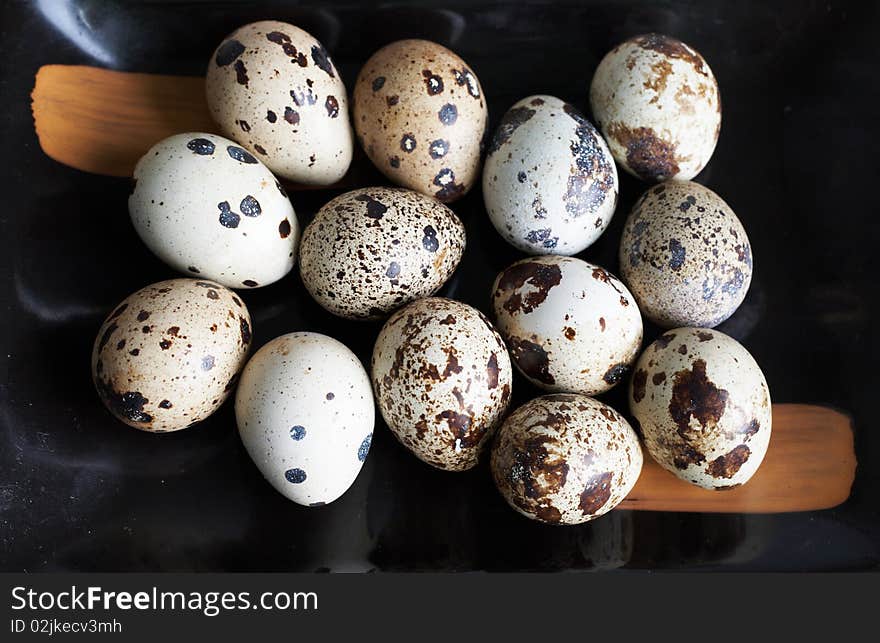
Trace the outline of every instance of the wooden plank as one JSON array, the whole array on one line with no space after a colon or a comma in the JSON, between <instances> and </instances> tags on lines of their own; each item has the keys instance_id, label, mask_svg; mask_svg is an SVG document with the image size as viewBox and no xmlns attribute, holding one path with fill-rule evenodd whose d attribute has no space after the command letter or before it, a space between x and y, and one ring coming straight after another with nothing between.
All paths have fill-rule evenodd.
<instances>
[{"instance_id":1,"label":"wooden plank","mask_svg":"<svg viewBox=\"0 0 880 643\"><path fill-rule=\"evenodd\" d=\"M741 487L724 491L708 491L682 481L656 464L646 452L642 474L633 490L617 508L662 511L764 513L815 510L833 507L845 501L849 495L856 469L852 426L850 418L842 413L825 407L800 404L774 404L771 441L763 463L751 480Z\"/></svg>"}]
</instances>

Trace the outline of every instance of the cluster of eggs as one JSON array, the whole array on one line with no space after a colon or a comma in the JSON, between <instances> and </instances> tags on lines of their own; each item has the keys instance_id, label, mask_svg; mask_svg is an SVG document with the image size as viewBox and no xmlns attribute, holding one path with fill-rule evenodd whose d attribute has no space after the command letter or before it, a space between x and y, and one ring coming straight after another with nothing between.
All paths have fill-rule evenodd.
<instances>
[{"instance_id":1,"label":"cluster of eggs","mask_svg":"<svg viewBox=\"0 0 880 643\"><path fill-rule=\"evenodd\" d=\"M753 262L747 234L731 208L710 189L690 181L709 161L720 132L720 96L711 69L695 50L672 38L654 34L629 39L604 56L591 83L590 103L598 128L571 104L549 95L527 96L508 109L490 138L486 99L476 73L459 56L432 41L404 40L384 46L366 62L356 80L351 111L341 76L321 42L290 24L264 20L230 33L211 56L207 72L207 105L224 136L201 132L181 133L159 142L137 163L129 209L135 229L148 248L185 277L145 286L118 305L99 329L91 360L94 381L101 400L118 419L143 431L164 432L186 428L208 417L234 392L238 433L253 462L276 489L299 505L331 503L352 485L370 449L376 407L400 443L425 463L450 472L471 469L487 451L494 482L511 507L546 523L577 524L600 516L619 504L637 482L643 464L642 441L655 461L682 479L712 490L745 483L762 462L771 428L769 391L759 367L741 344L712 328L735 312L749 287ZM308 293L330 313L351 320L386 320L375 343L369 372L346 345L320 333L294 332L270 340L251 356L252 322L243 298L234 291L264 287L286 276L296 264ZM481 174L485 211L501 237L528 256L498 273L491 290L491 319L465 303L434 296L457 268L466 248L465 229L449 205L473 189ZM326 203L303 231L281 180L329 187L347 173L356 139L376 167L397 187L368 187L347 192ZM608 227L618 202L618 166L652 185L629 213L620 243L621 278L574 255L589 247ZM515 371L547 393L508 413ZM595 397L628 381L631 420ZM668 331L642 351L643 315Z\"/></svg>"}]
</instances>

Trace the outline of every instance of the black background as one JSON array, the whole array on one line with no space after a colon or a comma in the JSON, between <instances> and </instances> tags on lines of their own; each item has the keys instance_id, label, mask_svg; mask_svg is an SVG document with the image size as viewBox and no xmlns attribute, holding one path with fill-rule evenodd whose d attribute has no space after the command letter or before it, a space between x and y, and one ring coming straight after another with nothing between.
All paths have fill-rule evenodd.
<instances>
[{"instance_id":1,"label":"black background","mask_svg":"<svg viewBox=\"0 0 880 643\"><path fill-rule=\"evenodd\" d=\"M311 8L279 3L129 3L51 0L43 3L6 2L1 13L0 136L2 143L0 229L0 569L11 571L243 570L268 571L664 569L817 570L876 569L880 563L880 439L874 426L877 315L878 227L876 146L879 130L876 36L880 15L874 2L733 2L436 3L315 3ZM463 475L436 471L412 457L378 424L368 461L353 487L339 501L319 509L300 508L272 490L253 465L239 442L230 401L202 426L163 437L134 431L110 418L91 387L88 355L101 320L118 301L144 285L174 275L142 246L127 219L127 180L88 175L58 164L41 153L33 128L28 97L40 64L89 64L130 71L201 75L216 43L240 24L266 18L290 21L313 33L326 45L350 90L361 64L382 44L404 37L427 37L453 48L475 70L484 88L493 125L513 102L532 93L552 93L586 110L590 78L601 56L617 42L634 34L657 30L680 38L703 53L719 80L724 111L720 141L710 164L697 178L730 203L750 234L756 271L746 303L720 329L742 341L765 371L774 401L832 405L853 415L859 468L850 501L829 511L774 515L690 514L617 511L581 527L549 527L527 521L508 508L493 487L485 464ZM256 347L285 332L314 329L346 341L367 364L378 324L350 324L332 317L307 297L296 271L276 285L243 294L254 320ZM500 269L520 256L497 236L486 218L479 189L452 206L468 227L468 249L457 274L442 292L487 311L489 284ZM617 272L616 250L623 219L645 185L621 173L621 201L611 227L582 257ZM324 191L291 196L302 225L335 193ZM514 405L537 394L519 377L514 384ZM626 412L621 389L604 399ZM657 331L646 327L646 343Z\"/></svg>"}]
</instances>

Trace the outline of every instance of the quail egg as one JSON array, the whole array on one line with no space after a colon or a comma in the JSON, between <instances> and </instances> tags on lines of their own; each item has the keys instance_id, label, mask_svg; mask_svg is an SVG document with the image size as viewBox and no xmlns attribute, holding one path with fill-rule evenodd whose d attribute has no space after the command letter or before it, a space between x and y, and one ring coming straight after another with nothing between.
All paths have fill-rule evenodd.
<instances>
[{"instance_id":1,"label":"quail egg","mask_svg":"<svg viewBox=\"0 0 880 643\"><path fill-rule=\"evenodd\" d=\"M702 56L689 45L666 35L653 33L634 37L618 45L603 58L595 72L590 89L590 100L593 114L615 158L628 173L648 181L660 181L669 179L688 180L697 175L711 158L719 136L721 121L721 101L717 82L711 69Z\"/></svg>"},{"instance_id":2,"label":"quail egg","mask_svg":"<svg viewBox=\"0 0 880 643\"><path fill-rule=\"evenodd\" d=\"M645 350L636 363L630 387L630 409L641 428L648 452L664 468L684 480L707 489L727 489L746 483L757 471L766 453L771 435L772 412L769 390L764 375L752 356L740 343L718 331L699 328L678 328L664 333Z\"/></svg>"},{"instance_id":3,"label":"quail egg","mask_svg":"<svg viewBox=\"0 0 880 643\"><path fill-rule=\"evenodd\" d=\"M415 299L433 294L447 281L460 261L465 247L465 230L458 218L449 208L434 199L413 191L395 188L374 187L351 191L335 198L324 206L304 231L300 254L300 272L307 290L324 308L337 315L351 319L377 319Z\"/></svg>"},{"instance_id":4,"label":"quail egg","mask_svg":"<svg viewBox=\"0 0 880 643\"><path fill-rule=\"evenodd\" d=\"M573 394L554 394L536 398L513 411L498 431L491 449L490 467L496 486L510 506L527 517L550 524L579 524L603 515L620 503L633 488L641 472L643 456L637 435L623 417L607 405L589 397Z\"/></svg>"},{"instance_id":5,"label":"quail egg","mask_svg":"<svg viewBox=\"0 0 880 643\"><path fill-rule=\"evenodd\" d=\"M501 236L519 250L533 255L548 254L572 255L590 246L605 230L614 214L618 193L618 177L614 161L606 144L596 129L571 105L555 97L542 95L525 98L506 111L489 145L482 178L484 202L491 221Z\"/></svg>"},{"instance_id":6,"label":"quail egg","mask_svg":"<svg viewBox=\"0 0 880 643\"><path fill-rule=\"evenodd\" d=\"M228 396L244 363L251 341L251 322L247 308L235 293L217 283L192 279L173 279L152 284L134 293L121 302L103 323L94 344L91 361L93 380L100 398L113 415L130 426L149 432L169 432L186 428L210 416Z\"/></svg>"},{"instance_id":7,"label":"quail egg","mask_svg":"<svg viewBox=\"0 0 880 643\"><path fill-rule=\"evenodd\" d=\"M488 320L477 310L461 302L440 298L423 298L415 301L394 313L384 325L375 343L372 361L372 381L376 400L385 421L400 442L420 459L438 468L453 471L470 469L477 464L481 451L502 418L510 398L512 371L507 351L501 338Z\"/></svg>"}]
</instances>

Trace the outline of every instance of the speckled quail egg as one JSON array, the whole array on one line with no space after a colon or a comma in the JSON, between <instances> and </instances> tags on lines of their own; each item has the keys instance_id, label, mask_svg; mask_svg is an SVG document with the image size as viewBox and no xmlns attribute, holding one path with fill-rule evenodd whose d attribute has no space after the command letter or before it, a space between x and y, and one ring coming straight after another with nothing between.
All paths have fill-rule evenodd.
<instances>
[{"instance_id":1,"label":"speckled quail egg","mask_svg":"<svg viewBox=\"0 0 880 643\"><path fill-rule=\"evenodd\" d=\"M606 144L596 129L571 105L555 97L542 95L528 97L518 102L505 113L489 145L482 178L484 202L491 221L503 238L515 247L526 253L572 255L590 246L607 227L615 211L618 193L618 178L614 161Z\"/></svg>"},{"instance_id":2,"label":"speckled quail egg","mask_svg":"<svg viewBox=\"0 0 880 643\"><path fill-rule=\"evenodd\" d=\"M394 188L373 187L355 190L339 196L323 206L304 232L300 253L300 272L307 290L324 308L337 315L352 319L378 319L412 300L434 294L452 274L461 259L465 246L465 230L458 218L449 208L434 199L413 191Z\"/></svg>"},{"instance_id":3,"label":"speckled quail egg","mask_svg":"<svg viewBox=\"0 0 880 643\"><path fill-rule=\"evenodd\" d=\"M642 319L633 297L619 280L602 268L573 257L544 256L520 260L497 275L493 286L492 305L498 329L508 346L515 365L532 383L546 390L594 395L609 390L625 377L638 354L643 334Z\"/></svg>"},{"instance_id":4,"label":"speckled quail egg","mask_svg":"<svg viewBox=\"0 0 880 643\"><path fill-rule=\"evenodd\" d=\"M647 450L660 465L680 478L707 489L724 489L738 486L748 481L759 467L767 451L771 433L772 410L768 386L760 368L748 351L735 340L717 331L698 328L679 328L664 333L645 350L636 363L630 389L630 406L632 414L640 425Z\"/></svg>"},{"instance_id":5,"label":"speckled quail egg","mask_svg":"<svg viewBox=\"0 0 880 643\"><path fill-rule=\"evenodd\" d=\"M356 355L342 343L325 335L308 332L294 332L273 339L257 351L244 368L236 393L235 408L239 434L248 453L265 478L282 494L300 505L315 506L329 503L341 496L353 483L361 469L370 448L375 418L375 409L369 377Z\"/></svg>"},{"instance_id":6,"label":"speckled quail egg","mask_svg":"<svg viewBox=\"0 0 880 643\"><path fill-rule=\"evenodd\" d=\"M270 284L284 277L294 266L299 236L299 224L293 208L284 190L267 168L249 153L230 140L207 133L186 133L169 137L156 144L139 160L134 172L135 187L129 199L129 211L135 230L151 251L167 264L177 270L210 279L232 288L253 288Z\"/></svg>"},{"instance_id":7,"label":"speckled quail egg","mask_svg":"<svg viewBox=\"0 0 880 643\"><path fill-rule=\"evenodd\" d=\"M603 515L620 503L632 489L639 477L643 463L643 456L637 435L623 417L607 405L587 396L572 394L554 394L536 398L513 411L500 428L492 445L490 464L496 486L510 506L527 517L550 524L579 524Z\"/></svg>"},{"instance_id":8,"label":"speckled quail egg","mask_svg":"<svg viewBox=\"0 0 880 643\"><path fill-rule=\"evenodd\" d=\"M251 341L251 320L245 304L230 290L217 283L192 279L175 279L156 283L135 292L118 305L101 326L94 345L91 360L93 380L100 398L113 415L130 426L149 432L169 432L186 428L210 416L228 396L244 363Z\"/></svg>"},{"instance_id":9,"label":"speckled quail egg","mask_svg":"<svg viewBox=\"0 0 880 643\"><path fill-rule=\"evenodd\" d=\"M346 89L324 46L309 33L292 25L275 21L262 21L246 25L233 32L218 46L209 63L206 80L207 103L212 116L226 134L259 158L278 176L304 184L327 185L339 181L347 171L352 158L354 141L349 116Z\"/></svg>"},{"instance_id":10,"label":"speckled quail egg","mask_svg":"<svg viewBox=\"0 0 880 643\"><path fill-rule=\"evenodd\" d=\"M651 188L635 204L625 224L620 243L620 263L622 276L634 295L642 312L657 325L666 328L681 326L715 327L734 313L746 296L752 278L752 254L748 238L740 221L731 209L716 193L698 183L670 181Z\"/></svg>"},{"instance_id":11,"label":"speckled quail egg","mask_svg":"<svg viewBox=\"0 0 880 643\"><path fill-rule=\"evenodd\" d=\"M595 72L590 89L590 100L593 114L617 162L631 174L648 181L659 181L669 179L687 180L693 178L705 167L712 155L717 142L721 124L721 103L718 85L711 69L702 56L691 47L669 36L658 34L647 34L634 37L618 45L603 58Z\"/></svg>"},{"instance_id":12,"label":"speckled quail egg","mask_svg":"<svg viewBox=\"0 0 880 643\"><path fill-rule=\"evenodd\" d=\"M393 182L435 197L444 202L451 202L465 195L476 182L480 168L481 143L486 132L488 113L481 87L477 77L461 58L441 45L426 40L401 40L387 45L371 56L358 75L354 91L354 127L359 140L374 165Z\"/></svg>"},{"instance_id":13,"label":"speckled quail egg","mask_svg":"<svg viewBox=\"0 0 880 643\"><path fill-rule=\"evenodd\" d=\"M438 468L453 471L470 469L477 464L481 451L502 418L509 401L512 382L512 369L504 343L487 318L475 309L461 302L440 298L423 298L415 301L394 313L382 328L375 344L372 360L372 381L377 402L386 423L401 443L422 460Z\"/></svg>"}]
</instances>

